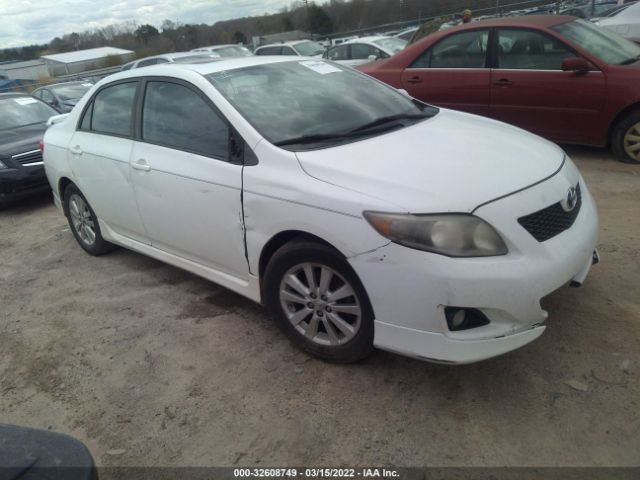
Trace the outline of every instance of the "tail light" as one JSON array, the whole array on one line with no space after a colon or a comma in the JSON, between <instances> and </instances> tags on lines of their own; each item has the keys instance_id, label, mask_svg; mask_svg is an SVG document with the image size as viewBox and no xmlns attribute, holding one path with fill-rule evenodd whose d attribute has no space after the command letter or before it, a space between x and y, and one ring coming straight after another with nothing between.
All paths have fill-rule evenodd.
<instances>
[{"instance_id":1,"label":"tail light","mask_svg":"<svg viewBox=\"0 0 640 480\"><path fill-rule=\"evenodd\" d=\"M43 140L40 140L39 143L39 149L43 155L44 152L44 145Z\"/></svg>"}]
</instances>

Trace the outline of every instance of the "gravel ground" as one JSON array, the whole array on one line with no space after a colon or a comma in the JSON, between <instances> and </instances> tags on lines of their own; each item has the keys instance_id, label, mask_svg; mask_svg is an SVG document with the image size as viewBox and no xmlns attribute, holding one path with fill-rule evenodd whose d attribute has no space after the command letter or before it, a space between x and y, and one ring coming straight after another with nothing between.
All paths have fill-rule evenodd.
<instances>
[{"instance_id":1,"label":"gravel ground","mask_svg":"<svg viewBox=\"0 0 640 480\"><path fill-rule=\"evenodd\" d=\"M191 274L123 249L101 258L90 257L76 245L63 217L46 197L0 212L0 421L70 433L87 444L100 466L340 465L533 466L616 466L640 464L640 205L640 167L618 163L602 150L570 148L597 201L601 219L600 264L594 267L583 288L563 288L546 299L551 314L545 335L525 348L498 358L468 366L434 365L378 351L366 362L342 367L313 360L293 347L275 327L260 306Z\"/></svg>"}]
</instances>

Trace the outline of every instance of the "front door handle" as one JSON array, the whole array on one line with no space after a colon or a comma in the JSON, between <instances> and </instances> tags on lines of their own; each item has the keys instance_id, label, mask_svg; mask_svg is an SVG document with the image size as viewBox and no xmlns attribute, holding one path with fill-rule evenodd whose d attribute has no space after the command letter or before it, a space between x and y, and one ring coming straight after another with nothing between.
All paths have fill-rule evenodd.
<instances>
[{"instance_id":1,"label":"front door handle","mask_svg":"<svg viewBox=\"0 0 640 480\"><path fill-rule=\"evenodd\" d=\"M150 171L151 169L150 165L147 163L145 159L139 159L132 163L132 168L142 171Z\"/></svg>"},{"instance_id":2,"label":"front door handle","mask_svg":"<svg viewBox=\"0 0 640 480\"><path fill-rule=\"evenodd\" d=\"M502 78L492 83L495 85L498 86L508 86L513 85L513 82L510 80L506 78Z\"/></svg>"},{"instance_id":3,"label":"front door handle","mask_svg":"<svg viewBox=\"0 0 640 480\"><path fill-rule=\"evenodd\" d=\"M72 155L79 156L83 154L83 151L79 145L77 145L75 146L70 148L70 151Z\"/></svg>"},{"instance_id":4,"label":"front door handle","mask_svg":"<svg viewBox=\"0 0 640 480\"><path fill-rule=\"evenodd\" d=\"M422 83L422 78L418 76L414 76L407 79L407 83L413 84Z\"/></svg>"}]
</instances>

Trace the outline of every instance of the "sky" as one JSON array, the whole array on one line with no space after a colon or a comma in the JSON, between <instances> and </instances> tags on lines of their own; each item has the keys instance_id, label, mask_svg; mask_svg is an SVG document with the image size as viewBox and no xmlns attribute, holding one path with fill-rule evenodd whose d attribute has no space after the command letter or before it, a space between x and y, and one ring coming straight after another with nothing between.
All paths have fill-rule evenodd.
<instances>
[{"instance_id":1,"label":"sky","mask_svg":"<svg viewBox=\"0 0 640 480\"><path fill-rule=\"evenodd\" d=\"M290 6L294 0L56 0L0 0L0 49L46 43L58 36L133 20L138 24L151 24L159 28L163 20L168 19L185 23L201 23L212 24L221 20L276 12L285 6Z\"/></svg>"}]
</instances>

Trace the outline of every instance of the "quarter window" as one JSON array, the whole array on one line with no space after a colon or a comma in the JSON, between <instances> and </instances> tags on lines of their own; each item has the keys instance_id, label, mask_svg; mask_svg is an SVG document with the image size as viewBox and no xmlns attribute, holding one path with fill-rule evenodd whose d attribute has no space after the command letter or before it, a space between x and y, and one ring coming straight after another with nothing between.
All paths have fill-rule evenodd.
<instances>
[{"instance_id":1,"label":"quarter window","mask_svg":"<svg viewBox=\"0 0 640 480\"><path fill-rule=\"evenodd\" d=\"M498 37L498 67L502 69L561 70L562 60L576 55L563 44L550 36L526 29L500 29Z\"/></svg>"},{"instance_id":2,"label":"quarter window","mask_svg":"<svg viewBox=\"0 0 640 480\"><path fill-rule=\"evenodd\" d=\"M228 128L226 123L201 96L189 88L175 83L153 81L147 83L142 116L142 138L146 141L188 151L224 159L228 158Z\"/></svg>"},{"instance_id":3,"label":"quarter window","mask_svg":"<svg viewBox=\"0 0 640 480\"><path fill-rule=\"evenodd\" d=\"M154 58L151 59L143 60L139 62L137 66L138 68L146 66L154 65L158 63L158 59Z\"/></svg>"},{"instance_id":4,"label":"quarter window","mask_svg":"<svg viewBox=\"0 0 640 480\"><path fill-rule=\"evenodd\" d=\"M489 34L489 30L476 30L472 31L453 34L440 41L421 55L411 66L411 68L484 68L486 63L486 56Z\"/></svg>"},{"instance_id":5,"label":"quarter window","mask_svg":"<svg viewBox=\"0 0 640 480\"><path fill-rule=\"evenodd\" d=\"M93 110L92 115L91 130L96 132L124 136L130 136L131 132L133 107L137 85L137 82L128 82L107 87L98 92L93 102ZM85 118L89 112L89 109L85 115ZM85 124L84 120L82 128Z\"/></svg>"}]
</instances>

